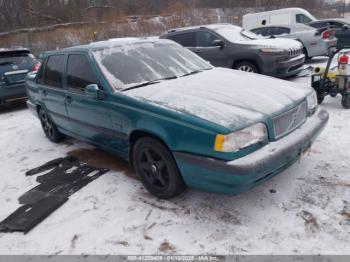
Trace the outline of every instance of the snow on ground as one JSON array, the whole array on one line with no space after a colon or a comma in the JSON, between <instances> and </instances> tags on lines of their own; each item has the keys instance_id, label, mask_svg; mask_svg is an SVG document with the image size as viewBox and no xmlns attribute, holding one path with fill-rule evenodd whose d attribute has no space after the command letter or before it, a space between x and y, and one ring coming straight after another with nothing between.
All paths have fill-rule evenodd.
<instances>
[{"instance_id":1,"label":"snow on ground","mask_svg":"<svg viewBox=\"0 0 350 262\"><path fill-rule=\"evenodd\" d=\"M81 157L87 162L111 168L112 170L71 197L70 200L25 236L21 233L7 234L0 234L0 254L199 254L206 253L223 255L228 254L341 254L350 252L350 149L350 110L344 110L340 104L340 97L326 99L322 107L330 112L331 118L328 126L308 153L296 164L278 176L251 191L238 196L223 196L190 189L180 197L170 201L162 201L155 198L145 191L125 162L115 157L72 139L58 145L49 142L45 137L38 122L23 106L1 110L0 115L1 126L0 155L1 170L0 181L0 221L18 207L17 197L36 185L35 177L25 177L25 171L55 158L64 156L70 152ZM310 79L306 77L294 80L299 83L308 84ZM312 63L325 63L320 58Z\"/></svg>"}]
</instances>

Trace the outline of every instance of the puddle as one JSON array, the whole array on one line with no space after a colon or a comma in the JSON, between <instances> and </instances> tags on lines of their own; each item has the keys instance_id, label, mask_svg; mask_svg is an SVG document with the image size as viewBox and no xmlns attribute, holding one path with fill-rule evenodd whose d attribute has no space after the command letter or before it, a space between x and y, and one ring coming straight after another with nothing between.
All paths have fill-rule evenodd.
<instances>
[{"instance_id":1,"label":"puddle","mask_svg":"<svg viewBox=\"0 0 350 262\"><path fill-rule=\"evenodd\" d=\"M128 163L124 160L115 155L109 153L99 149L78 149L67 153L68 155L77 157L81 161L86 163L90 165L102 168L107 168L114 171L118 172L122 172L126 174L126 175L135 179L138 179L137 175L133 172Z\"/></svg>"}]
</instances>

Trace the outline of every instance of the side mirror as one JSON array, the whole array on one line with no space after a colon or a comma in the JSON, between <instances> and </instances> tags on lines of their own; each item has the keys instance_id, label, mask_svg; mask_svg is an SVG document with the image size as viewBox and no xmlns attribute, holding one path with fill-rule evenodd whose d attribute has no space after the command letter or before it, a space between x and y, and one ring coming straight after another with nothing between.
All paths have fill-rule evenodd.
<instances>
[{"instance_id":1,"label":"side mirror","mask_svg":"<svg viewBox=\"0 0 350 262\"><path fill-rule=\"evenodd\" d=\"M225 42L222 40L216 39L218 40L214 40L212 43L212 46L221 47L219 48L224 48L225 46Z\"/></svg>"},{"instance_id":2,"label":"side mirror","mask_svg":"<svg viewBox=\"0 0 350 262\"><path fill-rule=\"evenodd\" d=\"M349 30L349 26L347 25L343 25L342 28L344 30Z\"/></svg>"},{"instance_id":3,"label":"side mirror","mask_svg":"<svg viewBox=\"0 0 350 262\"><path fill-rule=\"evenodd\" d=\"M99 99L99 96L100 92L99 88L97 84L91 84L87 86L86 85L85 92L86 96L93 99Z\"/></svg>"}]
</instances>

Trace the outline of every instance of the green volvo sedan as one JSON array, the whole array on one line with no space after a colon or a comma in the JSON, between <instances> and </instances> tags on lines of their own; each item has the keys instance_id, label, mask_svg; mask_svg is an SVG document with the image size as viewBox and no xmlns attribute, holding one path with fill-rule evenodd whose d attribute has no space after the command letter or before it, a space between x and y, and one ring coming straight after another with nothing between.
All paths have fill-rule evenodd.
<instances>
[{"instance_id":1,"label":"green volvo sedan","mask_svg":"<svg viewBox=\"0 0 350 262\"><path fill-rule=\"evenodd\" d=\"M42 66L38 73L29 74L26 81L29 107L40 120L47 138L53 142L58 142L65 136L70 136L105 149L129 161L131 165L147 190L159 198L168 199L179 195L187 186L224 194L237 194L258 185L292 165L310 146L326 125L329 117L327 112L317 108L317 97L312 88L299 86L289 82L255 74L221 68L215 68L196 55L172 41L153 38L127 38L111 40L45 53Z\"/></svg>"}]
</instances>

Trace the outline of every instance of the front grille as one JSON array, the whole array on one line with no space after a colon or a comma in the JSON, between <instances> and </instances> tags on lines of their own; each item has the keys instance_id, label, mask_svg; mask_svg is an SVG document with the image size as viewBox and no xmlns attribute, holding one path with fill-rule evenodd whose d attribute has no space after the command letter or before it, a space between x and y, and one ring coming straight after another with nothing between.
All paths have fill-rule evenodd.
<instances>
[{"instance_id":1,"label":"front grille","mask_svg":"<svg viewBox=\"0 0 350 262\"><path fill-rule=\"evenodd\" d=\"M302 52L303 52L301 48L290 48L289 51L289 56L292 57L296 57L302 54Z\"/></svg>"},{"instance_id":2,"label":"front grille","mask_svg":"<svg viewBox=\"0 0 350 262\"><path fill-rule=\"evenodd\" d=\"M278 116L277 116L273 119L274 125L275 138L278 139L287 134L291 132L300 126L306 120L307 116L307 104L308 103L304 102L303 103L294 108L293 109Z\"/></svg>"}]
</instances>

